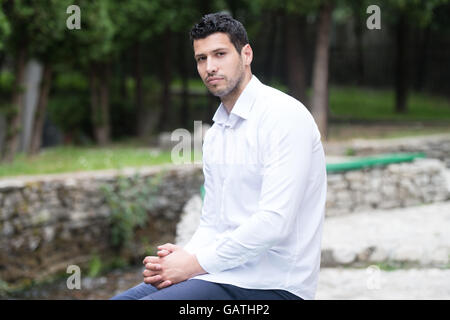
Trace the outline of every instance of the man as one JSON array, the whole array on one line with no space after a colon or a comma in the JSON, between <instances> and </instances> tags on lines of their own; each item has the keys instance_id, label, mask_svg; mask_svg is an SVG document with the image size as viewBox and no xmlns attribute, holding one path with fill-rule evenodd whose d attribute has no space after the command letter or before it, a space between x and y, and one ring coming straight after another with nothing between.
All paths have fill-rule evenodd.
<instances>
[{"instance_id":1,"label":"man","mask_svg":"<svg viewBox=\"0 0 450 320\"><path fill-rule=\"evenodd\" d=\"M320 264L320 247L326 195L326 172L325 159L318 129L310 113L299 101L277 90L262 84L251 72L253 53L243 25L223 12L204 16L190 31L198 73L211 93L221 98L221 103L213 118L214 124L207 132L203 146L203 165L205 193L200 224L192 238L184 248L171 244L160 245L157 255L144 258L145 269L143 283L115 297L121 299L314 299Z\"/></svg>"}]
</instances>

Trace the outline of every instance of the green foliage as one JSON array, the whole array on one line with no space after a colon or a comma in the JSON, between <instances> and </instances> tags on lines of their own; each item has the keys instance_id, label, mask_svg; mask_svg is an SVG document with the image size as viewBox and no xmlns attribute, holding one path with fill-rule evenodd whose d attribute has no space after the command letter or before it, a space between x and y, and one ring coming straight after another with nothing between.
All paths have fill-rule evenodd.
<instances>
[{"instance_id":1,"label":"green foliage","mask_svg":"<svg viewBox=\"0 0 450 320\"><path fill-rule=\"evenodd\" d=\"M0 114L8 118L13 114L14 109L11 105L9 99L12 91L14 80L14 76L11 72L7 71L3 71L1 72L0 73Z\"/></svg>"},{"instance_id":2,"label":"green foliage","mask_svg":"<svg viewBox=\"0 0 450 320\"><path fill-rule=\"evenodd\" d=\"M118 257L114 257L110 263L105 269L110 270L116 269L120 269L128 266L129 264L127 260L119 256Z\"/></svg>"},{"instance_id":3,"label":"green foliage","mask_svg":"<svg viewBox=\"0 0 450 320\"><path fill-rule=\"evenodd\" d=\"M8 295L7 294L10 290L8 283L4 281L1 278L0 281L0 297L4 296Z\"/></svg>"},{"instance_id":4,"label":"green foliage","mask_svg":"<svg viewBox=\"0 0 450 320\"><path fill-rule=\"evenodd\" d=\"M94 253L91 258L87 267L87 276L93 278L98 277L112 270L116 269L120 269L128 266L129 264L127 260L119 256L111 257L103 257L97 253Z\"/></svg>"},{"instance_id":5,"label":"green foliage","mask_svg":"<svg viewBox=\"0 0 450 320\"><path fill-rule=\"evenodd\" d=\"M59 94L51 97L48 104L48 109L49 117L53 123L61 129L65 133L70 133L76 141L78 137L79 137L83 128L86 128L89 123L89 118L90 112L88 98L84 95L80 94L76 95L72 94Z\"/></svg>"},{"instance_id":6,"label":"green foliage","mask_svg":"<svg viewBox=\"0 0 450 320\"><path fill-rule=\"evenodd\" d=\"M94 254L91 259L89 263L88 276L91 277L95 277L99 275L102 270L103 266L101 258L96 254Z\"/></svg>"},{"instance_id":7,"label":"green foliage","mask_svg":"<svg viewBox=\"0 0 450 320\"><path fill-rule=\"evenodd\" d=\"M77 71L71 71L69 72L62 72L58 74L54 80L54 84L55 90L60 91L72 91L77 90L81 91L83 90L87 90L89 85L86 77L81 73Z\"/></svg>"},{"instance_id":8,"label":"green foliage","mask_svg":"<svg viewBox=\"0 0 450 320\"><path fill-rule=\"evenodd\" d=\"M66 8L73 2L70 0L41 0L38 2L33 2L31 6L32 10L32 16L28 28L30 43L30 53L42 60L59 61L66 59L64 57L70 54L65 45L66 25L67 14L66 13Z\"/></svg>"},{"instance_id":9,"label":"green foliage","mask_svg":"<svg viewBox=\"0 0 450 320\"><path fill-rule=\"evenodd\" d=\"M436 8L442 5L448 4L448 0L381 0L379 4L383 15L383 19L391 23L395 23L402 13L407 16L409 24L423 28L431 23L432 23Z\"/></svg>"},{"instance_id":10,"label":"green foliage","mask_svg":"<svg viewBox=\"0 0 450 320\"><path fill-rule=\"evenodd\" d=\"M345 154L347 156L355 156L356 153L354 148L347 148Z\"/></svg>"},{"instance_id":11,"label":"green foliage","mask_svg":"<svg viewBox=\"0 0 450 320\"><path fill-rule=\"evenodd\" d=\"M13 86L14 80L14 76L11 72L7 71L3 71L1 72L0 73L0 95L7 94L9 94L11 91Z\"/></svg>"},{"instance_id":12,"label":"green foliage","mask_svg":"<svg viewBox=\"0 0 450 320\"><path fill-rule=\"evenodd\" d=\"M4 48L5 42L6 40L9 36L11 32L11 27L7 17L3 11L4 10L0 10L0 51ZM0 0L0 8L1 8L4 1L5 0Z\"/></svg>"},{"instance_id":13,"label":"green foliage","mask_svg":"<svg viewBox=\"0 0 450 320\"><path fill-rule=\"evenodd\" d=\"M56 75L53 82L54 93L50 96L47 109L49 119L65 134L71 136L74 142L80 142L82 137L83 132L89 131L90 121L90 107L88 85L88 80L81 72L75 71L67 72L67 68L62 68Z\"/></svg>"},{"instance_id":14,"label":"green foliage","mask_svg":"<svg viewBox=\"0 0 450 320\"><path fill-rule=\"evenodd\" d=\"M380 270L389 272L391 271L395 271L401 269L403 269L407 266L403 263L389 261L385 261L387 262L381 262L376 264L380 269Z\"/></svg>"},{"instance_id":15,"label":"green foliage","mask_svg":"<svg viewBox=\"0 0 450 320\"><path fill-rule=\"evenodd\" d=\"M270 0L260 0L261 6L265 8L269 8L277 10L281 10L288 13L297 14L306 14L314 12L318 10L322 0L309 1L299 0L284 0L280 1Z\"/></svg>"},{"instance_id":16,"label":"green foliage","mask_svg":"<svg viewBox=\"0 0 450 320\"><path fill-rule=\"evenodd\" d=\"M117 31L117 25L113 22L112 8L115 2L111 0L101 0L95 1L85 0L81 0L76 3L80 7L81 13L81 30L67 31L67 39L70 43L74 53L77 57L77 62L86 68L90 68L90 63L94 61L99 62L112 57L115 47L114 36Z\"/></svg>"},{"instance_id":17,"label":"green foliage","mask_svg":"<svg viewBox=\"0 0 450 320\"><path fill-rule=\"evenodd\" d=\"M119 177L117 185L113 186L106 184L101 187L107 203L111 211L109 218L111 237L111 244L114 248L119 249L128 247L134 235L135 228L142 227L147 223L149 212L152 208L156 191L161 179L161 174L157 175L149 180L144 180L136 174L133 178Z\"/></svg>"}]
</instances>

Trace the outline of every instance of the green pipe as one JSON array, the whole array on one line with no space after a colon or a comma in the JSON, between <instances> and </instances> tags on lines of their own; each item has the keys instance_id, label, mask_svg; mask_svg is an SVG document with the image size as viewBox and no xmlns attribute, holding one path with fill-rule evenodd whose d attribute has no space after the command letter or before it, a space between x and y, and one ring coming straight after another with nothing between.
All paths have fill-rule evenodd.
<instances>
[{"instance_id":1,"label":"green pipe","mask_svg":"<svg viewBox=\"0 0 450 320\"><path fill-rule=\"evenodd\" d=\"M327 164L326 167L328 173L339 172L344 171L355 170L359 170L365 168L386 165L394 163L410 162L417 158L424 158L427 156L423 153L395 153L393 154L386 154L377 156L360 158L356 159L356 160L339 163L335 163Z\"/></svg>"}]
</instances>

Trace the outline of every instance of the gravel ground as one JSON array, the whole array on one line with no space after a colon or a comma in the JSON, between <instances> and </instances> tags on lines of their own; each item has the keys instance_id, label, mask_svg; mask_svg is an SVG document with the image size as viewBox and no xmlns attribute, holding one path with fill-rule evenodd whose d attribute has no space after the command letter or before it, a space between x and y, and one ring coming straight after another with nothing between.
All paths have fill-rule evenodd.
<instances>
[{"instance_id":1,"label":"gravel ground","mask_svg":"<svg viewBox=\"0 0 450 320\"><path fill-rule=\"evenodd\" d=\"M376 299L380 300L405 299L416 299L420 300L435 299L439 299L450 300L450 270L430 269L418 269L387 271L383 271L373 267L366 269L353 269L325 268L320 271L319 282L315 298L318 300L357 300L361 299L368 300Z\"/></svg>"}]
</instances>

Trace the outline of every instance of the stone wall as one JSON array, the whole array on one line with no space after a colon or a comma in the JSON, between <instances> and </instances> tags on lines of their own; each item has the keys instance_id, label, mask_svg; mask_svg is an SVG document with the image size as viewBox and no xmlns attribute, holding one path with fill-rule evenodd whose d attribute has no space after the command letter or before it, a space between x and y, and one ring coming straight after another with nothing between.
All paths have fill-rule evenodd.
<instances>
[{"instance_id":1,"label":"stone wall","mask_svg":"<svg viewBox=\"0 0 450 320\"><path fill-rule=\"evenodd\" d=\"M361 139L357 139L347 142L326 145L325 148L327 154L339 155L346 155L350 154L356 156L362 156L377 155L387 153L395 153L404 152L409 153L422 152L426 154L427 158L438 159L442 161L446 166L448 168L450 168L450 134L441 134L437 135L390 139L369 140Z\"/></svg>"},{"instance_id":2,"label":"stone wall","mask_svg":"<svg viewBox=\"0 0 450 320\"><path fill-rule=\"evenodd\" d=\"M141 259L147 250L155 245L174 240L176 225L184 205L194 194L198 194L203 180L201 165L182 165L154 167L136 170L90 172L5 179L0 180L0 280L9 284L18 286L62 272L71 264L86 265L96 254L103 259L118 257L119 253L111 246L110 222L109 218L111 211L100 188L106 185L116 187L120 176L136 183L145 183L159 175L161 181L149 197L152 201L148 210L148 223L143 227L137 229L131 245L120 251L120 255L132 259Z\"/></svg>"},{"instance_id":3,"label":"stone wall","mask_svg":"<svg viewBox=\"0 0 450 320\"><path fill-rule=\"evenodd\" d=\"M381 167L373 167L362 170L332 173L328 174L327 208L326 212L328 216L375 209L386 209L404 207L442 201L450 199L449 183L445 166L442 162L436 159L417 159L412 162L399 163Z\"/></svg>"}]
</instances>

